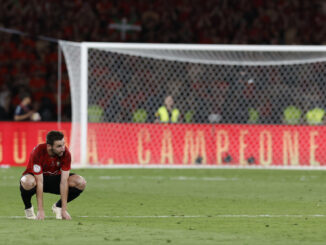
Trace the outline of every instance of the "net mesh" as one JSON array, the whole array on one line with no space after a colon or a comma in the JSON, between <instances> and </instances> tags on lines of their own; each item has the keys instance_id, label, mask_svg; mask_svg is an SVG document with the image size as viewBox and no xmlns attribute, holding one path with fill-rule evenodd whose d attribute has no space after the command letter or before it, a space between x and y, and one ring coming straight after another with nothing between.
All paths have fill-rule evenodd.
<instances>
[{"instance_id":1,"label":"net mesh","mask_svg":"<svg viewBox=\"0 0 326 245\"><path fill-rule=\"evenodd\" d=\"M283 52L281 56L266 54L243 56L234 62L242 65L207 64L211 58L211 63L226 63L237 56L241 56L240 52L236 55L219 54L219 52L204 52L200 55L196 52L183 53L182 60L197 59L197 63L189 62L180 62L180 52L167 51L157 59L159 55L157 51L152 59L149 51L144 55L134 56L129 54L141 53L139 51L116 51L89 49L88 105L98 105L105 110L100 120L104 122L133 122L134 112L139 109L146 111L148 116L144 122L154 122L156 110L164 103L164 98L168 95L172 95L176 106L181 112L180 122L207 123L249 123L249 108L257 110L259 118L254 123L281 124L284 108L292 104L307 107L318 104L325 105L325 93L323 89L325 82L325 62L308 62L311 57L322 59L326 57L326 53L310 53L303 55ZM297 58L292 64L282 65L285 56L289 60ZM185 118L186 112L193 112L193 118ZM258 65L247 65L246 62L254 62ZM273 62L273 65L261 64L265 61L269 64ZM206 59L204 63L200 63L202 59ZM301 108L305 111L309 108ZM169 59L165 59L168 55Z\"/></svg>"},{"instance_id":2,"label":"net mesh","mask_svg":"<svg viewBox=\"0 0 326 245\"><path fill-rule=\"evenodd\" d=\"M309 117L308 112L317 108L324 110L326 103L326 51L310 52L275 52L233 51L157 49L112 49L102 48L88 48L88 76L87 81L88 93L88 138L89 162L110 164L114 162L127 163L140 163L189 162L217 163L220 156L226 163L228 157L233 158L226 152L210 157L201 152L210 152L209 146L215 150L233 142L223 142L223 136L212 132L212 126L222 125L227 128L233 125L272 125L276 126L287 125L318 125L323 123L323 115L320 119L321 112ZM81 114L80 77L80 56L77 46L64 44L63 48L67 62L72 90L73 110L73 123L76 123L76 133ZM155 149L146 152L144 144L154 144L156 136L160 134L158 159L153 160ZM194 140L186 150L187 133L192 125L201 125L203 136L195 130L190 138ZM178 144L182 145L179 158L169 154L169 136L164 133L172 135L173 152L178 151ZM159 110L166 103L172 103L177 112ZM220 136L220 143L208 144L206 134L212 134L215 141ZM99 147L110 153L112 157L100 157ZM249 146L254 149L258 143L248 141ZM169 124L156 124L163 121L167 115ZM250 154L242 157L250 163ZM78 133L71 140L78 143ZM186 156L189 150L191 157ZM205 142L199 143L203 137ZM132 158L131 151L136 157ZM276 139L273 143L279 144Z\"/></svg>"}]
</instances>

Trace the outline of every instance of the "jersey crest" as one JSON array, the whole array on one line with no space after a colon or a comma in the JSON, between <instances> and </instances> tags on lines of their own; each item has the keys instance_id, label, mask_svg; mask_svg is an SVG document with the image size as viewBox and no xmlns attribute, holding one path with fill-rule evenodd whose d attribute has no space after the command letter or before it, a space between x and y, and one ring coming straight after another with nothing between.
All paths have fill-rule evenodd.
<instances>
[{"instance_id":1,"label":"jersey crest","mask_svg":"<svg viewBox=\"0 0 326 245\"><path fill-rule=\"evenodd\" d=\"M34 164L33 169L33 170L35 173L39 173L41 170L41 169L40 165Z\"/></svg>"}]
</instances>

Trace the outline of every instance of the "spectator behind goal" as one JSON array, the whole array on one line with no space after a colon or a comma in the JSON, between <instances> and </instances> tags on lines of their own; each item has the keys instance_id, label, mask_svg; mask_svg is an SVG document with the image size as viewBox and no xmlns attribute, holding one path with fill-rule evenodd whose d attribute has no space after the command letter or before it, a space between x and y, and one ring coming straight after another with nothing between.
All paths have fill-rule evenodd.
<instances>
[{"instance_id":1,"label":"spectator behind goal","mask_svg":"<svg viewBox=\"0 0 326 245\"><path fill-rule=\"evenodd\" d=\"M173 97L170 95L169 95L165 98L164 103L164 105L160 107L157 111L155 115L156 117L155 122L168 123L176 123L180 121L180 112L177 108L173 107L174 103Z\"/></svg>"},{"instance_id":2,"label":"spectator behind goal","mask_svg":"<svg viewBox=\"0 0 326 245\"><path fill-rule=\"evenodd\" d=\"M16 108L14 114L14 120L17 121L40 121L41 119L40 114L34 110L33 109L31 103L32 102L31 95L25 92L20 95L21 102Z\"/></svg>"}]
</instances>

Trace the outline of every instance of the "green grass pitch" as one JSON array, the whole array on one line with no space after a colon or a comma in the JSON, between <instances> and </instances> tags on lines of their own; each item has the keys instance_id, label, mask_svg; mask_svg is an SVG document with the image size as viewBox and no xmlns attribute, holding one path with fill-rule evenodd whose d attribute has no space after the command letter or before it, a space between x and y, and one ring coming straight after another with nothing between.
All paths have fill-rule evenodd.
<instances>
[{"instance_id":1,"label":"green grass pitch","mask_svg":"<svg viewBox=\"0 0 326 245\"><path fill-rule=\"evenodd\" d=\"M326 172L322 171L219 169L77 169L72 171L85 177L88 183L86 190L80 197L69 204L68 208L72 217L71 221L55 220L50 207L59 197L45 193L44 200L46 219L42 221L24 219L23 204L21 200L18 185L23 168L1 168L0 173L0 244L8 245L49 244L97 244L222 244L229 245L281 244L326 244ZM34 196L33 204L36 208L36 201Z\"/></svg>"}]
</instances>

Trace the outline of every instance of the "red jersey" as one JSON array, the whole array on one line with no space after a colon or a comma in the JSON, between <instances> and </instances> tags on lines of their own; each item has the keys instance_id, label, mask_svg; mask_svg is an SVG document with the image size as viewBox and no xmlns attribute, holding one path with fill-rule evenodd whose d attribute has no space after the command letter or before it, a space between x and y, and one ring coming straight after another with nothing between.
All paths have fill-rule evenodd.
<instances>
[{"instance_id":1,"label":"red jersey","mask_svg":"<svg viewBox=\"0 0 326 245\"><path fill-rule=\"evenodd\" d=\"M67 147L65 147L65 151L62 157L55 156L53 157L48 154L47 149L47 145L45 142L44 144L40 144L35 147L32 151L30 157L27 167L23 174L24 175L28 173L31 173L35 175L43 174L46 175L59 175L61 174L61 170L67 171L71 169L71 155Z\"/></svg>"}]
</instances>

